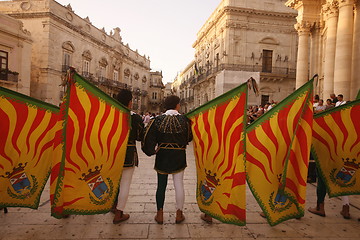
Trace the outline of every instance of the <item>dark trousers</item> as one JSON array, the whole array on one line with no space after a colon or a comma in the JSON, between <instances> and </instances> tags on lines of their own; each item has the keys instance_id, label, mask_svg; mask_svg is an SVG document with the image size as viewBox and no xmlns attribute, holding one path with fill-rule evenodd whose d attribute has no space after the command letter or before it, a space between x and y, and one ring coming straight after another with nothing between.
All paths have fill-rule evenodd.
<instances>
[{"instance_id":1,"label":"dark trousers","mask_svg":"<svg viewBox=\"0 0 360 240\"><path fill-rule=\"evenodd\" d=\"M317 195L317 203L324 203L324 201L326 194L326 186L323 180L321 175L319 174L317 174L318 178L317 176L318 183L317 181L317 191L316 189Z\"/></svg>"},{"instance_id":2,"label":"dark trousers","mask_svg":"<svg viewBox=\"0 0 360 240\"><path fill-rule=\"evenodd\" d=\"M157 210L163 209L165 199L165 195L168 179L168 174L161 174L157 173L157 178L158 182L157 185L156 198Z\"/></svg>"}]
</instances>

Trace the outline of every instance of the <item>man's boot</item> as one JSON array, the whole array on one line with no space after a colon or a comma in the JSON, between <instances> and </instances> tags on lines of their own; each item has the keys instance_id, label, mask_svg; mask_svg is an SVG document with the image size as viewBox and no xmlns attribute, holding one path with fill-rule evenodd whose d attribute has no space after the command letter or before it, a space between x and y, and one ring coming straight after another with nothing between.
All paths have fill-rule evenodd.
<instances>
[{"instance_id":1,"label":"man's boot","mask_svg":"<svg viewBox=\"0 0 360 240\"><path fill-rule=\"evenodd\" d=\"M324 217L326 216L325 213L324 207L324 203L317 203L317 206L314 208L309 208L308 211L314 214Z\"/></svg>"},{"instance_id":2,"label":"man's boot","mask_svg":"<svg viewBox=\"0 0 360 240\"><path fill-rule=\"evenodd\" d=\"M340 213L344 218L345 219L350 219L349 206L348 204L344 205L343 204L342 211Z\"/></svg>"},{"instance_id":3,"label":"man's boot","mask_svg":"<svg viewBox=\"0 0 360 240\"><path fill-rule=\"evenodd\" d=\"M179 209L178 209L176 213L176 219L175 223L177 224L182 222L186 219L185 218L182 211Z\"/></svg>"},{"instance_id":4,"label":"man's boot","mask_svg":"<svg viewBox=\"0 0 360 240\"><path fill-rule=\"evenodd\" d=\"M161 210L158 210L156 215L155 217L155 221L159 224L163 224L163 209L159 209Z\"/></svg>"},{"instance_id":5,"label":"man's boot","mask_svg":"<svg viewBox=\"0 0 360 240\"><path fill-rule=\"evenodd\" d=\"M128 219L129 219L130 215L128 214L124 214L123 211L119 210L117 210L116 209L115 214L113 221L113 224L116 224L124 221Z\"/></svg>"},{"instance_id":6,"label":"man's boot","mask_svg":"<svg viewBox=\"0 0 360 240\"><path fill-rule=\"evenodd\" d=\"M205 214L201 214L201 219L207 223L210 224L212 223L212 217L204 213Z\"/></svg>"}]
</instances>

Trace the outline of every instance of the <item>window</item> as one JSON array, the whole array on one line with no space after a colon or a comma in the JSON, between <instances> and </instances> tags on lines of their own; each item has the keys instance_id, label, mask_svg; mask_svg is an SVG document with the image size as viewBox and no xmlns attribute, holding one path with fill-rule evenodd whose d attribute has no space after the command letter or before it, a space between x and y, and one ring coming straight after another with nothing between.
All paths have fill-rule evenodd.
<instances>
[{"instance_id":1,"label":"window","mask_svg":"<svg viewBox=\"0 0 360 240\"><path fill-rule=\"evenodd\" d=\"M8 53L4 51L0 51L0 80L7 80L8 61Z\"/></svg>"},{"instance_id":2,"label":"window","mask_svg":"<svg viewBox=\"0 0 360 240\"><path fill-rule=\"evenodd\" d=\"M272 71L272 59L273 51L271 50L263 50L262 68L262 72L266 72L271 73Z\"/></svg>"},{"instance_id":3,"label":"window","mask_svg":"<svg viewBox=\"0 0 360 240\"><path fill-rule=\"evenodd\" d=\"M74 53L75 49L73 44L69 41L62 43L63 55L63 61L62 70L63 72L67 71L67 70L71 65L71 61L72 53Z\"/></svg>"},{"instance_id":4,"label":"window","mask_svg":"<svg viewBox=\"0 0 360 240\"><path fill-rule=\"evenodd\" d=\"M67 71L67 70L71 65L71 56L69 52L64 52L63 57L63 72L66 71Z\"/></svg>"},{"instance_id":5,"label":"window","mask_svg":"<svg viewBox=\"0 0 360 240\"><path fill-rule=\"evenodd\" d=\"M90 71L90 62L88 60L84 60L83 63L83 75L89 75Z\"/></svg>"},{"instance_id":6,"label":"window","mask_svg":"<svg viewBox=\"0 0 360 240\"><path fill-rule=\"evenodd\" d=\"M114 81L118 81L119 79L119 73L116 69L115 71L114 69L113 78Z\"/></svg>"},{"instance_id":7,"label":"window","mask_svg":"<svg viewBox=\"0 0 360 240\"><path fill-rule=\"evenodd\" d=\"M152 95L152 99L156 100L157 98L157 92L153 92Z\"/></svg>"},{"instance_id":8,"label":"window","mask_svg":"<svg viewBox=\"0 0 360 240\"><path fill-rule=\"evenodd\" d=\"M98 77L102 78L106 76L106 67L104 66L100 66L100 76Z\"/></svg>"}]
</instances>

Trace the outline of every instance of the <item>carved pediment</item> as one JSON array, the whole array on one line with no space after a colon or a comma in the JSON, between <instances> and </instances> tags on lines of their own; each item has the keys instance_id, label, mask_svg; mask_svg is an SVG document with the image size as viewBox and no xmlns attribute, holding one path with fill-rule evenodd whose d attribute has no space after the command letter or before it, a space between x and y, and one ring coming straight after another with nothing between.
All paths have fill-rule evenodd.
<instances>
[{"instance_id":1,"label":"carved pediment","mask_svg":"<svg viewBox=\"0 0 360 240\"><path fill-rule=\"evenodd\" d=\"M99 62L100 66L102 66L106 67L108 64L108 60L107 62L106 58L102 57L100 61Z\"/></svg>"},{"instance_id":2,"label":"carved pediment","mask_svg":"<svg viewBox=\"0 0 360 240\"><path fill-rule=\"evenodd\" d=\"M260 41L258 42L262 44L278 45L279 45L279 42L274 39L275 38L270 37L266 37L264 38Z\"/></svg>"},{"instance_id":3,"label":"carved pediment","mask_svg":"<svg viewBox=\"0 0 360 240\"><path fill-rule=\"evenodd\" d=\"M64 42L62 46L62 48L68 51L73 52L75 51L75 48L73 44L69 41L65 42Z\"/></svg>"},{"instance_id":4,"label":"carved pediment","mask_svg":"<svg viewBox=\"0 0 360 240\"><path fill-rule=\"evenodd\" d=\"M130 75L130 70L128 68L124 70L124 75L125 77L129 77Z\"/></svg>"},{"instance_id":5,"label":"carved pediment","mask_svg":"<svg viewBox=\"0 0 360 240\"><path fill-rule=\"evenodd\" d=\"M267 87L264 87L260 88L260 92L263 93L275 93L275 89L274 91L272 88L265 86Z\"/></svg>"},{"instance_id":6,"label":"carved pediment","mask_svg":"<svg viewBox=\"0 0 360 240\"><path fill-rule=\"evenodd\" d=\"M89 50L85 50L82 55L85 59L90 60L92 59L92 56L90 51Z\"/></svg>"}]
</instances>

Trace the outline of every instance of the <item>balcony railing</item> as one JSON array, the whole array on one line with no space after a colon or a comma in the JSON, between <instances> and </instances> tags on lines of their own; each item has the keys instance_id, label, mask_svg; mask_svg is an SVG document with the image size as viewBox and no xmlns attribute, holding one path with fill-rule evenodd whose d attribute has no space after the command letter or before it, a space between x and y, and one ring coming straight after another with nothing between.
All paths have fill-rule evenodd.
<instances>
[{"instance_id":1,"label":"balcony railing","mask_svg":"<svg viewBox=\"0 0 360 240\"><path fill-rule=\"evenodd\" d=\"M0 80L14 82L18 82L18 79L19 73L15 72L12 72L8 70L2 70L0 73Z\"/></svg>"},{"instance_id":2,"label":"balcony railing","mask_svg":"<svg viewBox=\"0 0 360 240\"><path fill-rule=\"evenodd\" d=\"M71 67L68 65L62 65L62 71L63 73L67 72L67 70Z\"/></svg>"},{"instance_id":3,"label":"balcony railing","mask_svg":"<svg viewBox=\"0 0 360 240\"><path fill-rule=\"evenodd\" d=\"M83 71L82 74L82 75L84 78L92 83L97 86L101 85L104 86L114 88L123 89L127 89L131 90L132 88L132 86L124 83L103 77L97 77L97 78L92 74L88 72Z\"/></svg>"},{"instance_id":4,"label":"balcony railing","mask_svg":"<svg viewBox=\"0 0 360 240\"><path fill-rule=\"evenodd\" d=\"M149 99L149 103L153 105L157 105L161 104L161 99Z\"/></svg>"},{"instance_id":5,"label":"balcony railing","mask_svg":"<svg viewBox=\"0 0 360 240\"><path fill-rule=\"evenodd\" d=\"M164 88L166 87L161 83L150 83L150 87Z\"/></svg>"},{"instance_id":6,"label":"balcony railing","mask_svg":"<svg viewBox=\"0 0 360 240\"><path fill-rule=\"evenodd\" d=\"M266 75L283 75L289 77L295 78L296 73L296 69L294 69L283 67L272 67L271 71L269 72L264 72L262 66L256 65L249 65L229 64L222 64L218 66L204 71L199 75L195 76L193 76L189 79L190 85L193 85L203 80L212 75L214 75L219 72L223 70L237 71L258 72L259 72ZM179 87L181 88L184 87L186 83L184 81L184 85Z\"/></svg>"}]
</instances>

